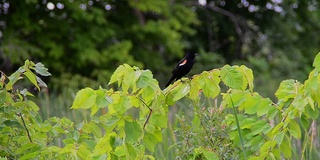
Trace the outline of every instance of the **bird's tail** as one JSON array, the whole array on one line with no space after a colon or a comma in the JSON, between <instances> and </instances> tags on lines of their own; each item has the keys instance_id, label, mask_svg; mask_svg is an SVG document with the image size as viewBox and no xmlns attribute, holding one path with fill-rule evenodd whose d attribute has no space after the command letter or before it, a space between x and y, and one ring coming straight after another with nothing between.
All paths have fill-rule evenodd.
<instances>
[{"instance_id":1,"label":"bird's tail","mask_svg":"<svg viewBox=\"0 0 320 160\"><path fill-rule=\"evenodd\" d=\"M174 76L172 76L168 82L167 81L166 87L168 87L176 77Z\"/></svg>"}]
</instances>

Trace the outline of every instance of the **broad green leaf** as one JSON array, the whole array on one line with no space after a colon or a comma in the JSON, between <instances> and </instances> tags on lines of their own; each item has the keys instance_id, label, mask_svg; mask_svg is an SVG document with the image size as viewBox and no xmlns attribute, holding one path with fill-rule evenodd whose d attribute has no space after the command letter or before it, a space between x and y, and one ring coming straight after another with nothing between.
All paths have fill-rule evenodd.
<instances>
[{"instance_id":1,"label":"broad green leaf","mask_svg":"<svg viewBox=\"0 0 320 160\"><path fill-rule=\"evenodd\" d=\"M127 143L131 143L131 144L139 141L139 140L142 135L142 129L140 125L135 121L132 122L126 121L125 122L124 130L125 134L125 142Z\"/></svg>"},{"instance_id":2,"label":"broad green leaf","mask_svg":"<svg viewBox=\"0 0 320 160\"><path fill-rule=\"evenodd\" d=\"M284 135L285 137L285 132L281 132L274 137L276 138L274 138L277 143L278 144L279 144L283 143Z\"/></svg>"},{"instance_id":3,"label":"broad green leaf","mask_svg":"<svg viewBox=\"0 0 320 160\"><path fill-rule=\"evenodd\" d=\"M18 121L14 120L6 120L2 123L6 125L6 126L10 126L11 127L23 129L23 127Z\"/></svg>"},{"instance_id":4,"label":"broad green leaf","mask_svg":"<svg viewBox=\"0 0 320 160\"><path fill-rule=\"evenodd\" d=\"M110 109L112 105L112 107L117 113L121 115L125 113L128 109L132 108L132 106L130 102L130 98L128 96L120 95L121 96L117 99L114 99L113 104L109 105L109 107Z\"/></svg>"},{"instance_id":5,"label":"broad green leaf","mask_svg":"<svg viewBox=\"0 0 320 160\"><path fill-rule=\"evenodd\" d=\"M310 105L306 106L305 110L304 111L304 115L309 118L316 119L318 118L319 114L319 109L312 109L311 105L309 106Z\"/></svg>"},{"instance_id":6,"label":"broad green leaf","mask_svg":"<svg viewBox=\"0 0 320 160\"><path fill-rule=\"evenodd\" d=\"M152 114L150 118L149 123L150 123L158 127L162 128L166 128L167 126L168 121L168 117L165 115L154 113L156 114Z\"/></svg>"},{"instance_id":7,"label":"broad green leaf","mask_svg":"<svg viewBox=\"0 0 320 160\"><path fill-rule=\"evenodd\" d=\"M316 56L314 60L313 65L314 66L316 71L319 72L320 72L320 51Z\"/></svg>"},{"instance_id":8,"label":"broad green leaf","mask_svg":"<svg viewBox=\"0 0 320 160\"><path fill-rule=\"evenodd\" d=\"M253 94L247 94L246 99L240 106L239 109L240 110L244 109L245 113L250 114L256 114L259 116L260 116L264 115L268 113L272 106L272 103L270 99L262 98L259 94L255 93L251 93Z\"/></svg>"},{"instance_id":9,"label":"broad green leaf","mask_svg":"<svg viewBox=\"0 0 320 160\"><path fill-rule=\"evenodd\" d=\"M69 143L71 144L68 144L59 151L59 154L71 153L75 152L75 148L76 148L74 143Z\"/></svg>"},{"instance_id":10,"label":"broad green leaf","mask_svg":"<svg viewBox=\"0 0 320 160\"><path fill-rule=\"evenodd\" d=\"M215 152L211 151L203 150L203 155L209 160L219 160L220 158L219 157Z\"/></svg>"},{"instance_id":11,"label":"broad green leaf","mask_svg":"<svg viewBox=\"0 0 320 160\"><path fill-rule=\"evenodd\" d=\"M306 98L301 98L303 97L299 96L297 98L296 97L292 103L292 107L293 106L299 110L300 112L304 111L306 106L307 106L308 102Z\"/></svg>"},{"instance_id":12,"label":"broad green leaf","mask_svg":"<svg viewBox=\"0 0 320 160\"><path fill-rule=\"evenodd\" d=\"M127 70L128 67L132 68L127 64L122 64L124 65L120 65L115 71L111 77L109 82L108 85L109 85L115 82L118 82L118 86L120 86L124 75L126 74Z\"/></svg>"},{"instance_id":13,"label":"broad green leaf","mask_svg":"<svg viewBox=\"0 0 320 160\"><path fill-rule=\"evenodd\" d=\"M87 123L83 125L82 130L87 133L93 133L93 135L97 138L101 138L102 136L102 132L99 126L94 123L95 122L89 122L91 123Z\"/></svg>"},{"instance_id":14,"label":"broad green leaf","mask_svg":"<svg viewBox=\"0 0 320 160\"><path fill-rule=\"evenodd\" d=\"M112 151L113 149L110 143L110 141L111 137L115 137L118 135L114 132L112 132L107 134L106 134L100 139L99 140L93 151L94 154L102 155L104 153L108 153Z\"/></svg>"},{"instance_id":15,"label":"broad green leaf","mask_svg":"<svg viewBox=\"0 0 320 160\"><path fill-rule=\"evenodd\" d=\"M254 84L253 79L254 81L253 72L250 68L245 67L247 66L242 65L238 68L237 68L244 76L248 84L249 88L250 91L253 92Z\"/></svg>"},{"instance_id":16,"label":"broad green leaf","mask_svg":"<svg viewBox=\"0 0 320 160\"><path fill-rule=\"evenodd\" d=\"M34 158L38 156L39 155L39 151L35 151L31 152L27 152L26 154L19 158L19 160L29 160Z\"/></svg>"},{"instance_id":17,"label":"broad green leaf","mask_svg":"<svg viewBox=\"0 0 320 160\"><path fill-rule=\"evenodd\" d=\"M158 143L162 141L162 135L161 130L158 130L153 133L146 132L143 138L142 142L148 150L154 152L155 147Z\"/></svg>"},{"instance_id":18,"label":"broad green leaf","mask_svg":"<svg viewBox=\"0 0 320 160\"><path fill-rule=\"evenodd\" d=\"M45 67L44 66L41 62L39 62L35 64L35 68L34 68L37 73L43 76L51 76L51 74L49 73L47 68Z\"/></svg>"},{"instance_id":19,"label":"broad green leaf","mask_svg":"<svg viewBox=\"0 0 320 160\"><path fill-rule=\"evenodd\" d=\"M261 146L260 150L260 154L262 154L268 152L269 150L274 148L276 144L277 144L275 140L269 140L271 141L267 141Z\"/></svg>"},{"instance_id":20,"label":"broad green leaf","mask_svg":"<svg viewBox=\"0 0 320 160\"><path fill-rule=\"evenodd\" d=\"M172 100L175 102L182 98L189 93L190 89L190 85L187 83L180 83L179 85L175 85L170 92L170 93L172 96Z\"/></svg>"},{"instance_id":21,"label":"broad green leaf","mask_svg":"<svg viewBox=\"0 0 320 160\"><path fill-rule=\"evenodd\" d=\"M294 98L298 93L299 90L301 86L301 83L297 82L299 81L294 80L290 79L292 80L285 80L281 82L279 87L275 94L276 96L279 100L283 100L285 102L290 98Z\"/></svg>"},{"instance_id":22,"label":"broad green leaf","mask_svg":"<svg viewBox=\"0 0 320 160\"><path fill-rule=\"evenodd\" d=\"M29 142L27 143L26 143L22 145L18 148L16 148L18 149L14 151L15 154L19 154L28 153L28 150L33 148L37 146L37 144Z\"/></svg>"},{"instance_id":23,"label":"broad green leaf","mask_svg":"<svg viewBox=\"0 0 320 160\"><path fill-rule=\"evenodd\" d=\"M74 109L87 109L93 106L96 102L96 98L97 96L94 90L90 88L84 88L86 89L81 89L76 95L75 99L71 108Z\"/></svg>"},{"instance_id":24,"label":"broad green leaf","mask_svg":"<svg viewBox=\"0 0 320 160\"><path fill-rule=\"evenodd\" d=\"M129 159L136 159L137 157L137 152L134 146L130 143L126 143L125 145L126 149L126 158Z\"/></svg>"},{"instance_id":25,"label":"broad green leaf","mask_svg":"<svg viewBox=\"0 0 320 160\"><path fill-rule=\"evenodd\" d=\"M142 73L136 82L137 87L139 88L143 88L149 86L151 81L153 78L152 72L149 70L143 70Z\"/></svg>"},{"instance_id":26,"label":"broad green leaf","mask_svg":"<svg viewBox=\"0 0 320 160\"><path fill-rule=\"evenodd\" d=\"M256 122L256 118L252 118L254 117L250 118L247 118L240 122L241 129L251 129L252 127Z\"/></svg>"},{"instance_id":27,"label":"broad green leaf","mask_svg":"<svg viewBox=\"0 0 320 160\"><path fill-rule=\"evenodd\" d=\"M79 158L83 159L87 159L87 158L91 153L91 151L90 151L88 146L84 143L83 143L78 147L78 151L76 153L78 154L76 155L80 157Z\"/></svg>"},{"instance_id":28,"label":"broad green leaf","mask_svg":"<svg viewBox=\"0 0 320 160\"><path fill-rule=\"evenodd\" d=\"M9 81L6 85L6 90L12 90L12 86L20 79L22 78L21 75L22 74L26 71L24 68L25 67L20 67L18 70L8 77Z\"/></svg>"},{"instance_id":29,"label":"broad green leaf","mask_svg":"<svg viewBox=\"0 0 320 160\"><path fill-rule=\"evenodd\" d=\"M40 109L39 108L36 103L30 100L27 100L27 103L30 108L34 111L36 112Z\"/></svg>"},{"instance_id":30,"label":"broad green leaf","mask_svg":"<svg viewBox=\"0 0 320 160\"><path fill-rule=\"evenodd\" d=\"M246 89L242 87L244 86L243 76L240 72L235 69L235 67L232 67L228 65L226 65L221 68L221 74L220 72L221 80L229 87L235 89L243 90Z\"/></svg>"},{"instance_id":31,"label":"broad green leaf","mask_svg":"<svg viewBox=\"0 0 320 160\"><path fill-rule=\"evenodd\" d=\"M39 91L40 89L40 88L37 82L36 75L29 70L28 69L25 73L24 71L24 76L25 74L27 78L36 86Z\"/></svg>"},{"instance_id":32,"label":"broad green leaf","mask_svg":"<svg viewBox=\"0 0 320 160\"><path fill-rule=\"evenodd\" d=\"M220 81L219 74L220 74L219 70L213 70L211 73L206 71L203 72L200 77L200 81L204 81L203 86L202 84L202 89L205 96L208 97L215 98L220 92L220 87L219 85Z\"/></svg>"},{"instance_id":33,"label":"broad green leaf","mask_svg":"<svg viewBox=\"0 0 320 160\"><path fill-rule=\"evenodd\" d=\"M1 107L3 103L4 104L6 101L7 94L5 90L0 90L0 105Z\"/></svg>"},{"instance_id":34,"label":"broad green leaf","mask_svg":"<svg viewBox=\"0 0 320 160\"><path fill-rule=\"evenodd\" d=\"M256 135L260 133L264 133L265 134L269 132L269 131L273 128L269 125L270 124L262 120L257 120L259 121L256 121L252 127L252 129L251 133L254 135Z\"/></svg>"},{"instance_id":35,"label":"broad green leaf","mask_svg":"<svg viewBox=\"0 0 320 160\"><path fill-rule=\"evenodd\" d=\"M195 100L199 100L199 93L202 91L200 91L203 85L203 83L201 83L200 76L194 76L191 81L190 84L190 90L188 96L190 99Z\"/></svg>"},{"instance_id":36,"label":"broad green leaf","mask_svg":"<svg viewBox=\"0 0 320 160\"><path fill-rule=\"evenodd\" d=\"M284 142L283 140L281 144L280 143L280 148L281 152L285 158L290 159L292 154L292 149L290 148L292 148L290 143L291 143L290 137L289 139L286 135Z\"/></svg>"},{"instance_id":37,"label":"broad green leaf","mask_svg":"<svg viewBox=\"0 0 320 160\"><path fill-rule=\"evenodd\" d=\"M293 120L291 122L290 120L289 127L289 131L291 135L297 139L300 139L301 137L301 130L299 124Z\"/></svg>"},{"instance_id":38,"label":"broad green leaf","mask_svg":"<svg viewBox=\"0 0 320 160\"><path fill-rule=\"evenodd\" d=\"M223 93L223 98L222 105L226 107L232 107L233 104L235 107L239 106L246 101L246 98L249 93L250 95L250 92L248 91L232 90L232 92L230 93Z\"/></svg>"}]
</instances>

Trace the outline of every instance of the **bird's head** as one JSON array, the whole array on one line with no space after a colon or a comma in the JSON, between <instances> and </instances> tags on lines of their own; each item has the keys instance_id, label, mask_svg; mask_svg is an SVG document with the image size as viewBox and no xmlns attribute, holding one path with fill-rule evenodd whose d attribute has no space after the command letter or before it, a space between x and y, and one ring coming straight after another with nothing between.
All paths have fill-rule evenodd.
<instances>
[{"instance_id":1,"label":"bird's head","mask_svg":"<svg viewBox=\"0 0 320 160\"><path fill-rule=\"evenodd\" d=\"M186 56L186 58L189 58L194 59L196 55L197 57L198 55L198 53L193 52L189 52Z\"/></svg>"}]
</instances>

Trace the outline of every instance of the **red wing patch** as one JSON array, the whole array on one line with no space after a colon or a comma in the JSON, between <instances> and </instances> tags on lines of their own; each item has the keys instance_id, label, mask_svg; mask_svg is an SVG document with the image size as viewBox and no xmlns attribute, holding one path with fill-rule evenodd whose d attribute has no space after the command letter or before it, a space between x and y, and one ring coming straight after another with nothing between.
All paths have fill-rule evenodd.
<instances>
[{"instance_id":1,"label":"red wing patch","mask_svg":"<svg viewBox=\"0 0 320 160\"><path fill-rule=\"evenodd\" d=\"M187 62L186 58L182 63L179 64L179 66L182 66L185 65Z\"/></svg>"}]
</instances>

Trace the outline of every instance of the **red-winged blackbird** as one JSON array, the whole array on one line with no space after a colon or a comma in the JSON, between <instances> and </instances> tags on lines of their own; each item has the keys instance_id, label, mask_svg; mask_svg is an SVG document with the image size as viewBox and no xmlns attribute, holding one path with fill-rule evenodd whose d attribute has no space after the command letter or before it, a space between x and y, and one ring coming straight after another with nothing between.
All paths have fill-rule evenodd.
<instances>
[{"instance_id":1,"label":"red-winged blackbird","mask_svg":"<svg viewBox=\"0 0 320 160\"><path fill-rule=\"evenodd\" d=\"M168 86L175 80L181 79L184 76L189 73L193 66L196 53L192 52L190 52L178 63L176 67L172 72L172 76L168 82L167 81L166 87Z\"/></svg>"}]
</instances>

